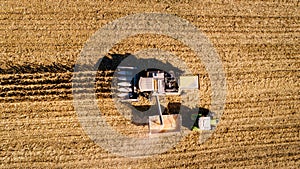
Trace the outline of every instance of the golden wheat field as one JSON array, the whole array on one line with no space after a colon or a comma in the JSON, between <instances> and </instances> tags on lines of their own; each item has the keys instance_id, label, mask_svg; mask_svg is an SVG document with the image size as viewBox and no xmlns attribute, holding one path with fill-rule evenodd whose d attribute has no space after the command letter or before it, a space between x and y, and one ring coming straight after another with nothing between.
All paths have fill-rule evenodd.
<instances>
[{"instance_id":1,"label":"golden wheat field","mask_svg":"<svg viewBox=\"0 0 300 169\"><path fill-rule=\"evenodd\" d=\"M93 1L42 1L0 0L0 115L0 168L299 168L300 164L300 20L300 3L296 0L262 0L242 1L220 0L216 1L176 0L161 0L149 1L133 0L117 1L113 0ZM73 74L75 64L85 44L94 33L106 24L125 16L144 12L171 14L186 20L195 26L209 39L219 56L226 76L226 99L224 111L218 126L212 135L203 144L199 139L200 132L192 131L166 152L143 158L130 158L111 153L93 141L82 127L74 107L73 96L74 83ZM135 53L145 49L156 48L171 52L187 64L193 74L199 74L200 87L198 105L210 110L212 92L209 75L204 65L189 46L168 36L151 34L141 34L123 39L112 47L106 55L109 58ZM135 125L118 113L112 99L111 84L114 71L107 69L97 71L95 89L98 106L108 123L118 132L131 137L143 137L148 131L148 125ZM96 73L86 72L76 82L87 82ZM169 102L178 98L168 97Z\"/></svg>"}]
</instances>

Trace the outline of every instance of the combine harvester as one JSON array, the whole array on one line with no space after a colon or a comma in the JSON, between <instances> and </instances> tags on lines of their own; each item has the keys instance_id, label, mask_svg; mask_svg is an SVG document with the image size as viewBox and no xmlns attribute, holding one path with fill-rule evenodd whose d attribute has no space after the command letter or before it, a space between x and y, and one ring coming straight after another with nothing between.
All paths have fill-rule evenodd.
<instances>
[{"instance_id":1,"label":"combine harvester","mask_svg":"<svg viewBox=\"0 0 300 169\"><path fill-rule=\"evenodd\" d=\"M174 95L180 95L183 90L195 89L199 89L198 76L180 76L178 79L173 71L166 72L162 70L156 69L148 69L135 73L138 67L129 67L119 66L117 69L117 97L120 98L121 102L138 102L140 96L145 97L148 99L155 97L158 108L158 115L153 116L149 116L148 122L149 126L150 134L161 133L176 132L180 132L182 123L182 119L180 114L163 115L161 106L159 96Z\"/></svg>"}]
</instances>

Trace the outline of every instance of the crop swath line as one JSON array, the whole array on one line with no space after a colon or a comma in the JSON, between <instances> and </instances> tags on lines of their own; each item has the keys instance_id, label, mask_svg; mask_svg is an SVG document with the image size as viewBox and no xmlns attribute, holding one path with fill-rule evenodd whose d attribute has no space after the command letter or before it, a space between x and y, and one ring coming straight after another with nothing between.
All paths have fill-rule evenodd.
<instances>
[{"instance_id":1,"label":"crop swath line","mask_svg":"<svg viewBox=\"0 0 300 169\"><path fill-rule=\"evenodd\" d=\"M111 82L113 74L113 71L86 71L77 73L77 78L73 80L73 72L55 72L57 73L50 72L27 74L29 73L19 74L0 74L0 102L5 102L32 101L68 100L73 99L72 90L76 89L75 90L79 92L85 92L84 90L80 91L83 87L95 93L97 97L108 98L112 98L111 91ZM91 84L95 85L91 87L89 82L93 79L96 81Z\"/></svg>"}]
</instances>

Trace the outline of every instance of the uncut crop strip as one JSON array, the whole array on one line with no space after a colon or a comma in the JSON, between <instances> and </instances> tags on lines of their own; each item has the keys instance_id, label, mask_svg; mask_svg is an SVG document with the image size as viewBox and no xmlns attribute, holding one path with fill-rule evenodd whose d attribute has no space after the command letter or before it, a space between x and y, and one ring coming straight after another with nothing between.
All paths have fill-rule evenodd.
<instances>
[{"instance_id":1,"label":"uncut crop strip","mask_svg":"<svg viewBox=\"0 0 300 169\"><path fill-rule=\"evenodd\" d=\"M111 96L111 85L112 73L109 71L98 71L94 82L95 88L89 88L87 81L89 81L96 75L95 72L81 72L77 79L72 79L73 75L72 72L60 73L46 73L24 74L5 74L0 76L0 102L4 102L29 101L34 101L51 100L72 99L72 87L75 89L84 87L90 90L94 90L97 96L106 98ZM73 86L71 85L73 80Z\"/></svg>"}]
</instances>

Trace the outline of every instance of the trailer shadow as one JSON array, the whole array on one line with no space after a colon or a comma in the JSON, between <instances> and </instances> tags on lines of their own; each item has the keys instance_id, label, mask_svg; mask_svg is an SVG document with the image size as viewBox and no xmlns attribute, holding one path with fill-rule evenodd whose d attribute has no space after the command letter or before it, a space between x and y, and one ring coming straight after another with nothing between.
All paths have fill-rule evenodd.
<instances>
[{"instance_id":1,"label":"trailer shadow","mask_svg":"<svg viewBox=\"0 0 300 169\"><path fill-rule=\"evenodd\" d=\"M199 128L198 123L198 121L200 117L204 117L213 116L214 113L212 112L208 109L201 107L190 108L186 106L181 105L181 103L168 103L167 107L161 106L164 111L163 110L163 115L180 114L182 118L182 126L183 126L191 130L194 126L195 127ZM131 120L133 124L138 125L144 125L148 124L149 118L149 116L159 115L157 108L153 108L151 111L147 111L150 109L150 106L135 106L136 110L132 111L132 118Z\"/></svg>"}]
</instances>

